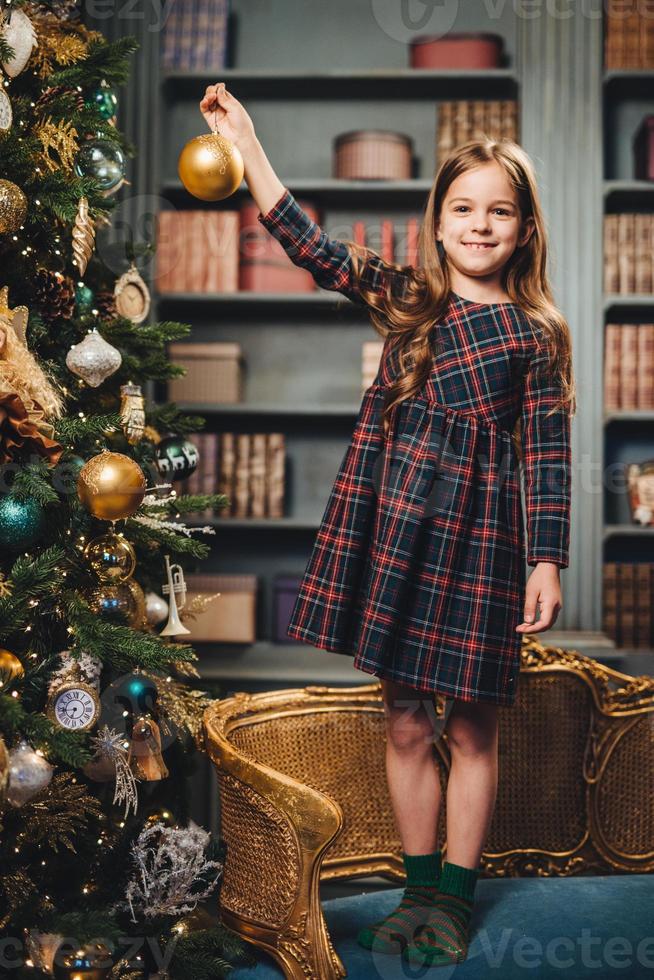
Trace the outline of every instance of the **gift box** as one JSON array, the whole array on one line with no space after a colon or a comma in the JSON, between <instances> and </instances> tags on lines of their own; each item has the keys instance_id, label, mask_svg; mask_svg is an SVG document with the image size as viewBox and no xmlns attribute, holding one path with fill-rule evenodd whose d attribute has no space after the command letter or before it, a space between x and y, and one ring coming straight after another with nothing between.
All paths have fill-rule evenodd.
<instances>
[{"instance_id":1,"label":"gift box","mask_svg":"<svg viewBox=\"0 0 654 980\"><path fill-rule=\"evenodd\" d=\"M503 38L497 34L485 32L458 32L440 36L420 36L413 38L410 44L410 67L422 69L490 69L500 67L502 59Z\"/></svg>"},{"instance_id":2,"label":"gift box","mask_svg":"<svg viewBox=\"0 0 654 980\"><path fill-rule=\"evenodd\" d=\"M178 402L215 404L232 403L240 403L243 399L243 361L241 345L235 342L208 342L204 343L170 343L169 348L170 359L173 363L186 368L187 374L183 377L171 379L168 383L168 397L170 401Z\"/></svg>"},{"instance_id":3,"label":"gift box","mask_svg":"<svg viewBox=\"0 0 654 980\"><path fill-rule=\"evenodd\" d=\"M198 595L220 595L209 603L205 611L198 614L194 620L188 620L183 623L191 632L188 638L189 642L211 642L254 643L256 638L256 601L258 580L255 574L200 574L185 576L187 587L187 606Z\"/></svg>"},{"instance_id":4,"label":"gift box","mask_svg":"<svg viewBox=\"0 0 654 980\"><path fill-rule=\"evenodd\" d=\"M334 141L334 176L343 179L384 179L395 180L410 179L412 175L412 164L413 144L411 138L400 132L381 130L357 130L340 134Z\"/></svg>"},{"instance_id":5,"label":"gift box","mask_svg":"<svg viewBox=\"0 0 654 980\"><path fill-rule=\"evenodd\" d=\"M300 641L288 636L287 629L299 589L302 577L294 575L281 574L276 576L273 582L273 638L275 642L284 643L302 643Z\"/></svg>"}]
</instances>

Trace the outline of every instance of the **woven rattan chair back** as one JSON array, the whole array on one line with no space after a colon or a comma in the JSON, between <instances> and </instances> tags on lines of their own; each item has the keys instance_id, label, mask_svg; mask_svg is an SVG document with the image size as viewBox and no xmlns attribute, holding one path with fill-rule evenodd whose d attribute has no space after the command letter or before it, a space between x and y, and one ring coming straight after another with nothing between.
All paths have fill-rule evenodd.
<instances>
[{"instance_id":1,"label":"woven rattan chair back","mask_svg":"<svg viewBox=\"0 0 654 980\"><path fill-rule=\"evenodd\" d=\"M379 682L351 688L313 687L234 696L212 704L203 718L206 744L219 778L221 835L228 846L219 903L226 924L270 952L281 964L287 977L329 979L346 975L330 943L320 908L319 881L330 878L376 873L402 881L401 845L394 821L385 776L385 720ZM483 876L587 874L654 871L654 679L621 674L573 651L543 646L534 636L524 639L519 692L515 706L499 708L499 781L497 801L481 865ZM435 724L442 723L433 744L444 796L439 823L439 844L446 844L446 786L450 763L443 698L433 698Z\"/></svg>"}]
</instances>

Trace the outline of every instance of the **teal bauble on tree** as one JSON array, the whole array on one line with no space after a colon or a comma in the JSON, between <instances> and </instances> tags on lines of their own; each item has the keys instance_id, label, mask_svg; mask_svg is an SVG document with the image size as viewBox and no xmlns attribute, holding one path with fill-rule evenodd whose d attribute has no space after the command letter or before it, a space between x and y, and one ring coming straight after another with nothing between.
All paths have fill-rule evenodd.
<instances>
[{"instance_id":1,"label":"teal bauble on tree","mask_svg":"<svg viewBox=\"0 0 654 980\"><path fill-rule=\"evenodd\" d=\"M124 179L126 163L123 151L117 144L101 136L96 136L81 144L75 158L74 167L76 174L80 177L88 177L94 179L102 191L109 191L118 187Z\"/></svg>"},{"instance_id":2,"label":"teal bauble on tree","mask_svg":"<svg viewBox=\"0 0 654 980\"><path fill-rule=\"evenodd\" d=\"M0 548L5 548L12 551L19 551L29 547L42 537L46 524L44 511L42 505L34 498L21 499L5 493L0 495Z\"/></svg>"},{"instance_id":3,"label":"teal bauble on tree","mask_svg":"<svg viewBox=\"0 0 654 980\"><path fill-rule=\"evenodd\" d=\"M104 120L108 120L112 118L116 115L118 106L118 98L114 90L108 86L102 85L87 95L85 100L85 104L90 107L96 107L100 115Z\"/></svg>"},{"instance_id":4,"label":"teal bauble on tree","mask_svg":"<svg viewBox=\"0 0 654 980\"><path fill-rule=\"evenodd\" d=\"M95 301L95 295L92 289L80 281L75 288L75 302L77 310L79 314L86 314L90 312L94 305Z\"/></svg>"}]
</instances>

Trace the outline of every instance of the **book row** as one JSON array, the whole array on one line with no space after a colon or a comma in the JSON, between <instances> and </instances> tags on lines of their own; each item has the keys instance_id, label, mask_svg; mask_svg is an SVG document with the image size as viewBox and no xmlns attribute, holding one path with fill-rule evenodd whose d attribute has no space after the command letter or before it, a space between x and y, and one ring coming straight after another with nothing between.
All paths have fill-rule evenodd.
<instances>
[{"instance_id":1,"label":"book row","mask_svg":"<svg viewBox=\"0 0 654 980\"><path fill-rule=\"evenodd\" d=\"M604 370L604 406L606 411L621 409L654 409L654 324L640 323L626 323L622 324L608 323L605 327Z\"/></svg>"},{"instance_id":2,"label":"book row","mask_svg":"<svg viewBox=\"0 0 654 980\"><path fill-rule=\"evenodd\" d=\"M650 213L634 212L632 213L611 213L604 216L603 252L604 256L604 290L606 294L654 293L653 277L654 255L654 214Z\"/></svg>"},{"instance_id":3,"label":"book row","mask_svg":"<svg viewBox=\"0 0 654 980\"><path fill-rule=\"evenodd\" d=\"M285 435L279 432L253 433L222 432L218 433L194 433L189 437L198 449L200 458L197 468L185 484L185 494L225 494L229 500L228 507L204 513L206 517L231 517L275 518L282 517L285 488Z\"/></svg>"},{"instance_id":4,"label":"book row","mask_svg":"<svg viewBox=\"0 0 654 980\"><path fill-rule=\"evenodd\" d=\"M638 648L654 646L654 563L642 562L605 562L603 568L603 629L613 639L619 647Z\"/></svg>"}]
</instances>

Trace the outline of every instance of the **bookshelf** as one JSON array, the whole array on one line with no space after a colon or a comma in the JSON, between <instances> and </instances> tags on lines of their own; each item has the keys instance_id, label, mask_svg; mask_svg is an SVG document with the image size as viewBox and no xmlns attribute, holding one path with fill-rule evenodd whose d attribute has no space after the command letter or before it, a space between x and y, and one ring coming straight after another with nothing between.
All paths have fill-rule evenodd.
<instances>
[{"instance_id":1,"label":"bookshelf","mask_svg":"<svg viewBox=\"0 0 654 980\"><path fill-rule=\"evenodd\" d=\"M206 419L205 431L283 431L286 439L287 497L283 519L193 518L193 523L215 527L211 557L201 565L203 572L255 572L260 578L255 644L199 644L201 673L235 687L295 679L308 682L365 683L367 676L351 667L351 659L301 644L272 642L272 579L277 572L302 574L335 476L355 422L361 399L361 348L364 340L378 340L365 311L336 292L319 289L309 294L154 294L156 315L193 323L189 340L237 340L242 344L251 384L242 404L204 405L177 403L185 413L196 412ZM335 65L334 47L325 37L315 65L289 71L282 52L270 46L261 62L244 54L241 65L210 72L162 71L158 117L167 121L161 132L156 192L162 209L239 208L250 196L245 182L228 200L206 205L187 194L176 174L176 159L183 142L205 129L197 105L207 85L219 79L244 103L281 181L300 199L308 199L320 210L321 224L332 237L347 238L357 217L374 227L383 215L400 224L423 210L435 171L436 107L441 99L518 99L519 82L513 67L484 71L414 70L393 62L409 59L406 45L388 45L386 68L369 43L346 56L357 69ZM332 140L339 133L354 128L384 128L405 131L414 139L414 171L411 180L374 182L334 179L331 175ZM294 3L280 3L301 36L311 28ZM374 28L373 13L366 4L355 4L357 16ZM245 15L244 5L234 4L245 31L254 30ZM330 28L335 44L342 31L335 16ZM507 22L506 47L512 47L512 22ZM242 52L260 42L241 38ZM329 358L319 353L326 350L325 332L329 330ZM302 129L296 133L298 108L302 113ZM284 355L294 350L302 351L295 359ZM469 29L480 27L473 16Z\"/></svg>"},{"instance_id":2,"label":"bookshelf","mask_svg":"<svg viewBox=\"0 0 654 980\"><path fill-rule=\"evenodd\" d=\"M633 137L644 115L654 112L654 70L639 68L604 68L602 79L603 215L632 212L654 213L654 183L634 178ZM603 585L605 564L611 562L630 564L654 562L654 527L639 525L631 520L626 489L614 488L610 479L603 481L602 578ZM611 472L617 466L654 457L654 410L644 409L603 411L603 475ZM607 323L636 324L654 322L654 293L609 294L603 292L603 335ZM617 651L633 662L652 662L652 649L644 646L632 647L619 642ZM603 40L605 47L609 28L605 11ZM602 622L605 618L603 586Z\"/></svg>"},{"instance_id":3,"label":"bookshelf","mask_svg":"<svg viewBox=\"0 0 654 980\"><path fill-rule=\"evenodd\" d=\"M243 185L230 200L211 206L188 198L177 178L175 159L184 141L206 130L196 106L206 85L222 78L247 107L275 169L291 192L318 205L327 232L342 238L354 216L374 223L381 213L398 221L421 210L432 182L436 104L446 98L519 98L521 142L536 164L550 235L554 292L572 327L581 404L572 430L579 477L584 454L594 462L607 459L607 441L618 445L638 436L651 448L652 412L605 412L602 400L602 341L598 323L616 315L625 321L652 316L653 296L605 296L602 285L601 226L603 212L652 208L654 185L635 180L615 146L626 139L645 106L654 109L654 72L603 69L602 23L575 6L570 17L518 17L510 4L490 15L481 5L460 5L451 30L486 30L503 34L508 67L489 72L418 72L407 68L406 44L382 31L367 0L335 0L329 5L283 0L253 12L243 0L232 0L239 27L233 67L211 72L162 72L158 51L159 37L146 20L113 19L98 26L110 34L138 34L143 60L142 87L123 92L124 127L139 149L138 169L128 175L138 195L151 195L158 208L239 207L249 194ZM300 678L300 661L311 671L310 682L325 682L331 669L347 683L362 683L364 674L349 670L349 658L307 647L271 644L270 580L277 571L301 572L359 406L361 341L377 338L363 312L338 294L319 291L308 296L155 296L154 315L193 323L192 340L239 340L256 369L257 406L266 403L271 414L258 416L247 406L199 407L210 431L229 418L230 428L288 431L287 454L295 482L284 519L267 522L216 518L219 528L202 571L258 571L263 583L256 643L248 650L200 648L202 673L225 679L226 688L253 689L259 677ZM601 632L601 567L607 554L654 550L652 533L633 527L624 513L605 514L606 491L590 492L580 477L574 490L570 567L562 575L566 602L555 628L540 636L544 642L578 649L630 671L636 659L645 664L644 650L618 650ZM368 127L398 129L413 135L417 167L412 180L378 184L332 180L330 152L333 137L342 131ZM329 359L320 356L329 329Z\"/></svg>"}]
</instances>

